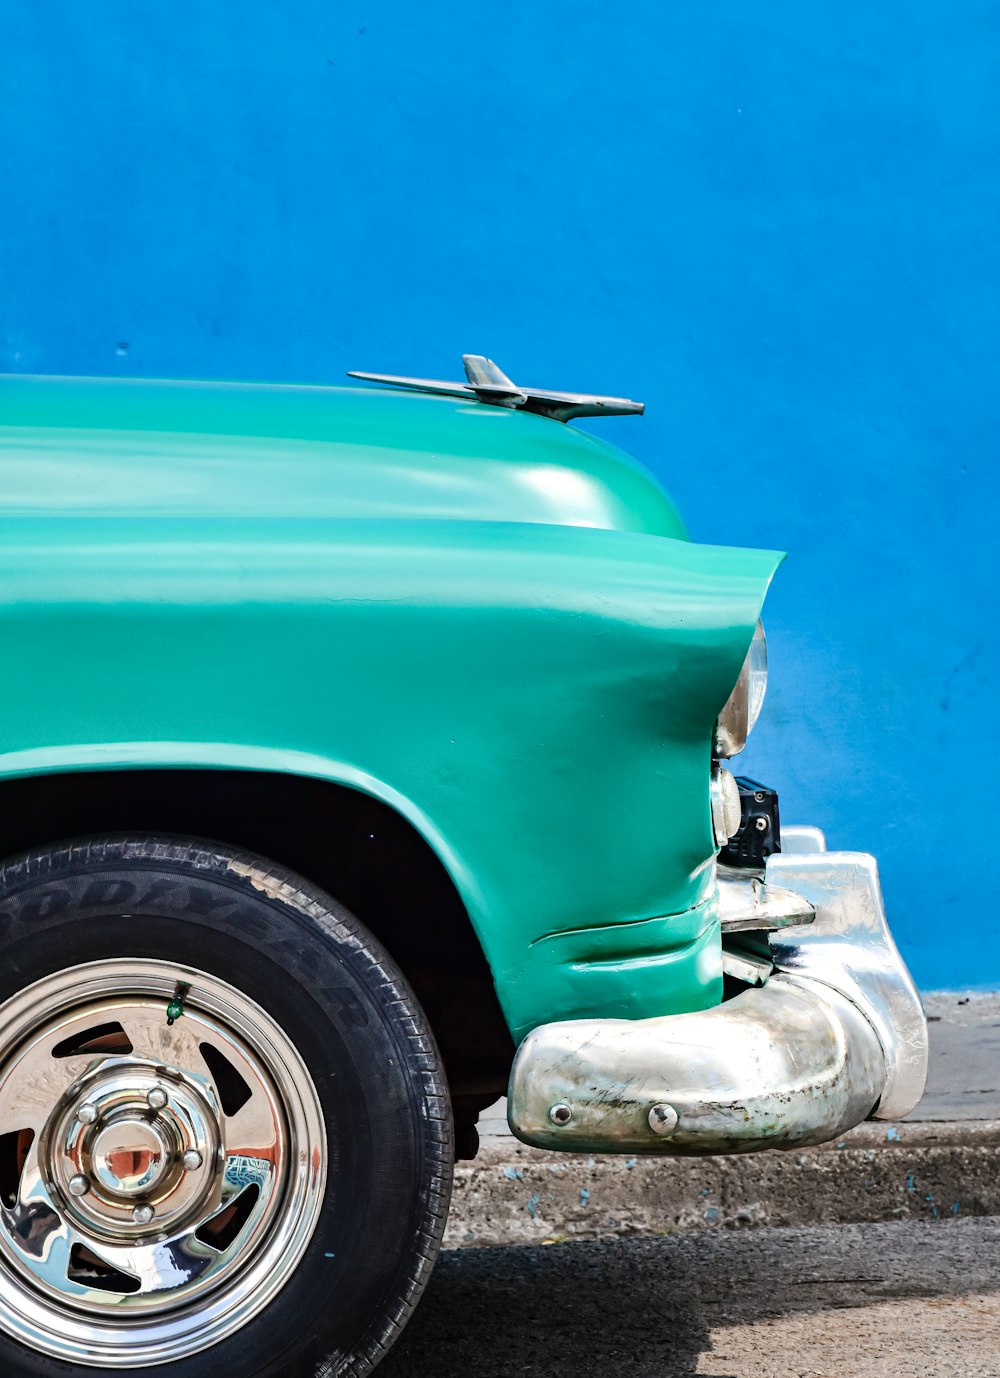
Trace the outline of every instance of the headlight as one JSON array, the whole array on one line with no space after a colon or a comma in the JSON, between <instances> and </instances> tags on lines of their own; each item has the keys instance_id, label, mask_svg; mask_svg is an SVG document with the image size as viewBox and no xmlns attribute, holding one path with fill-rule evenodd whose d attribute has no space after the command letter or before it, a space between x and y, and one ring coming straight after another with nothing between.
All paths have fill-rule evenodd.
<instances>
[{"instance_id":1,"label":"headlight","mask_svg":"<svg viewBox=\"0 0 1000 1378\"><path fill-rule=\"evenodd\" d=\"M716 723L714 754L717 758L728 758L742 751L760 712L764 699L767 680L767 656L766 639L762 623L758 621L749 649L736 684Z\"/></svg>"}]
</instances>

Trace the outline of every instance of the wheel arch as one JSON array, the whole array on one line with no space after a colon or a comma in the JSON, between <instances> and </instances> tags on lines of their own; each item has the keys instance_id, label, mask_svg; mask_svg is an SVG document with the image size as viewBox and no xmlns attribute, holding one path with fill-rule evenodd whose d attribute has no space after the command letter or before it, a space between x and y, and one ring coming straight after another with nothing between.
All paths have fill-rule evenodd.
<instances>
[{"instance_id":1,"label":"wheel arch","mask_svg":"<svg viewBox=\"0 0 1000 1378\"><path fill-rule=\"evenodd\" d=\"M36 753L15 763L8 756L0 786L0 855L8 856L65 839L114 832L141 832L186 835L226 843L282 863L343 902L370 929L397 962L426 1012L442 1052L451 1088L460 1150L475 1149L469 1132L480 1109L504 1092L514 1048L496 993L490 968L455 875L455 860L418 809L363 773L307 757L267 751L255 754L201 747L142 753L133 748L80 748L70 753Z\"/></svg>"}]
</instances>

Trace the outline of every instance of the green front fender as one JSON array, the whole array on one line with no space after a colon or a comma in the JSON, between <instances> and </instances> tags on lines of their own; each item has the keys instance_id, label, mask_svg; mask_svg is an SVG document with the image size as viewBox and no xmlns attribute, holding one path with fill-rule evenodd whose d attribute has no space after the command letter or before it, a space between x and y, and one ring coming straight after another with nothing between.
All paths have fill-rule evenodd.
<instances>
[{"instance_id":1,"label":"green front fender","mask_svg":"<svg viewBox=\"0 0 1000 1378\"><path fill-rule=\"evenodd\" d=\"M432 521L115 520L40 516L2 526L0 774L184 764L289 771L337 779L388 800L422 831L452 874L482 942L515 1039L539 1022L578 1015L641 1015L699 1008L718 1000L721 978L708 786L711 728L739 672L778 554L707 547L651 535L551 526Z\"/></svg>"}]
</instances>

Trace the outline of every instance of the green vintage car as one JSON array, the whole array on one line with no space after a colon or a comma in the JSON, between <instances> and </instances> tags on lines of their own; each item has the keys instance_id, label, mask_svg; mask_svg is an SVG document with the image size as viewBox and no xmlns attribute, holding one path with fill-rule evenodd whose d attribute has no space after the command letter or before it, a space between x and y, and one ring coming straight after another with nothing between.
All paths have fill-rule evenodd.
<instances>
[{"instance_id":1,"label":"green vintage car","mask_svg":"<svg viewBox=\"0 0 1000 1378\"><path fill-rule=\"evenodd\" d=\"M568 1151L696 1155L822 1142L865 1118L903 1115L923 1091L927 1036L918 998L888 932L873 858L829 851L813 828L781 829L774 793L727 770L755 721L767 672L760 610L780 554L691 544L673 503L639 464L565 422L637 404L517 387L486 359L468 357L466 381L341 389L11 377L0 381L0 520L2 524L0 759L0 1372L6 1375L362 1375L376 1365L416 1304L442 1239L454 1156L475 1154L477 1115L506 1091L512 1132L529 1144Z\"/></svg>"}]
</instances>

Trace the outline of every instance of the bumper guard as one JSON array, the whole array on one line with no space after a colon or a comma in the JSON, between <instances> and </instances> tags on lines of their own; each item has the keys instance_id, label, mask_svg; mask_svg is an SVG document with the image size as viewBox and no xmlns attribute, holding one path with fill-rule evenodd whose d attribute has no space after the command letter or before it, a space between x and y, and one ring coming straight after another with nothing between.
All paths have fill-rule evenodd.
<instances>
[{"instance_id":1,"label":"bumper guard","mask_svg":"<svg viewBox=\"0 0 1000 1378\"><path fill-rule=\"evenodd\" d=\"M539 1026L522 1042L513 1065L508 1100L509 1127L522 1142L549 1149L640 1154L713 1154L810 1145L832 1139L866 1118L895 1119L911 1110L923 1094L927 1064L926 1025L919 997L888 929L875 859L865 853L827 853L816 829L788 830L789 849L768 859L764 877L726 882L746 887L746 913L758 916L756 925L738 922L738 895L730 888L726 901L732 928L758 927L769 948L766 979L710 1010L640 1020L582 1019ZM780 897L781 923L768 921L766 895ZM804 919L788 926L798 898Z\"/></svg>"}]
</instances>

